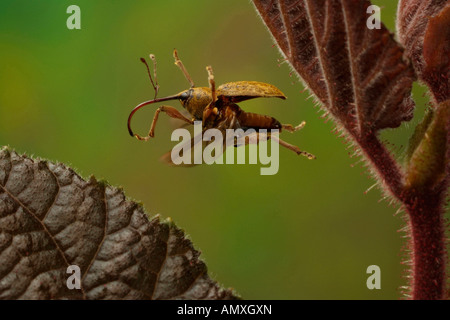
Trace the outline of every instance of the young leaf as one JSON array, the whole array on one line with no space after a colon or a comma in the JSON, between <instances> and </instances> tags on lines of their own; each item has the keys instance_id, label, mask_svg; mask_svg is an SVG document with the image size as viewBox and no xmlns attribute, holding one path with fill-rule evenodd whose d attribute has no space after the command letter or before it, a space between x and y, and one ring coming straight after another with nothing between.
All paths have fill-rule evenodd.
<instances>
[{"instance_id":1,"label":"young leaf","mask_svg":"<svg viewBox=\"0 0 450 320\"><path fill-rule=\"evenodd\" d=\"M409 56L410 56L418 77L428 85L437 103L450 99L450 3L446 0L401 0L398 5L397 30L400 42L404 45Z\"/></svg>"},{"instance_id":2,"label":"young leaf","mask_svg":"<svg viewBox=\"0 0 450 320\"><path fill-rule=\"evenodd\" d=\"M406 151L406 161L409 162L412 156L420 144L426 133L429 126L432 121L434 116L434 112L432 108L428 108L426 111L424 116L422 120L416 127L413 134L410 139L409 142L408 147Z\"/></svg>"},{"instance_id":3,"label":"young leaf","mask_svg":"<svg viewBox=\"0 0 450 320\"><path fill-rule=\"evenodd\" d=\"M387 29L382 25L380 29L370 29L365 25L369 16L366 11L370 1L342 0L253 0L257 10L272 34L285 57L331 115L358 140L362 139L381 129L397 127L400 123L411 119L414 106L410 94L414 74L412 68L403 56L403 49L395 41Z\"/></svg>"},{"instance_id":4,"label":"young leaf","mask_svg":"<svg viewBox=\"0 0 450 320\"><path fill-rule=\"evenodd\" d=\"M62 164L56 164L19 155L7 148L2 148L0 155L0 299L236 299L232 291L223 289L208 277L206 265L198 258L200 254L185 237L182 231L169 221L160 223L158 215L150 220L140 205L126 199L122 191L91 178L86 182L71 169ZM67 273L68 266L79 266L81 289L69 289L66 282L73 273Z\"/></svg>"},{"instance_id":5,"label":"young leaf","mask_svg":"<svg viewBox=\"0 0 450 320\"><path fill-rule=\"evenodd\" d=\"M439 106L433 114L431 121L423 133L419 143L411 155L405 180L406 188L422 189L425 188L436 188L441 182L445 182L446 172L446 168L449 164L448 158L450 139L449 134L450 130L450 101L446 101Z\"/></svg>"}]
</instances>

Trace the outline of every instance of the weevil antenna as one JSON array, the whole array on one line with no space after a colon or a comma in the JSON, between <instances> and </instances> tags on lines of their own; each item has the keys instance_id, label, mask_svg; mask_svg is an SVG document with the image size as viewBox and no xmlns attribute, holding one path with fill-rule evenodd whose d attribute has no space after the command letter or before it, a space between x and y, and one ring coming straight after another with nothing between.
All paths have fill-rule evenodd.
<instances>
[{"instance_id":1,"label":"weevil antenna","mask_svg":"<svg viewBox=\"0 0 450 320\"><path fill-rule=\"evenodd\" d=\"M153 62L153 66L154 76L156 88L155 92L155 96L154 98L156 99L157 94L159 90L159 85L157 79L157 66L156 59L155 55L151 54L149 56L150 58Z\"/></svg>"},{"instance_id":2,"label":"weevil antenna","mask_svg":"<svg viewBox=\"0 0 450 320\"><path fill-rule=\"evenodd\" d=\"M150 58L153 62L154 75L155 81L153 81L153 80L149 66L147 62L144 58L140 58L140 60L146 67L149 78L154 89L155 93L154 99L156 99L159 90L159 86L157 81L156 72L156 59L154 55L152 54L149 55Z\"/></svg>"},{"instance_id":3,"label":"weevil antenna","mask_svg":"<svg viewBox=\"0 0 450 320\"><path fill-rule=\"evenodd\" d=\"M131 128L131 120L133 116L138 110L147 105L159 102L163 102L164 101L180 99L181 98L180 95L172 95L174 96L170 96L162 98L155 99L143 102L136 106L131 112L128 118L128 122L127 123L129 134L132 136L134 136L134 134Z\"/></svg>"}]
</instances>

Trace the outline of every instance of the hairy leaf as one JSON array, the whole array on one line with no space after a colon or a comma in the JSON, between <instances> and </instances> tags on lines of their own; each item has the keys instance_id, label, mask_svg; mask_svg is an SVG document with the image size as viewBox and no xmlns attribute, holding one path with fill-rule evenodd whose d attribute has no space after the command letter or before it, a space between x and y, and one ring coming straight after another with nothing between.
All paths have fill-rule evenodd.
<instances>
[{"instance_id":1,"label":"hairy leaf","mask_svg":"<svg viewBox=\"0 0 450 320\"><path fill-rule=\"evenodd\" d=\"M208 277L206 265L198 258L200 254L185 237L182 231L169 221L161 223L157 216L150 220L140 205L126 199L122 191L91 178L88 182L84 180L71 169L62 164L56 164L19 155L4 147L0 153L0 299L229 299L236 298L230 290L224 290ZM70 289L65 284L72 273L67 273L67 268L72 265L79 266L81 273L81 289Z\"/></svg>"},{"instance_id":2,"label":"hairy leaf","mask_svg":"<svg viewBox=\"0 0 450 320\"><path fill-rule=\"evenodd\" d=\"M398 5L397 28L399 39L405 47L408 54L420 79L426 83L430 88L435 98L438 103L450 99L450 4L447 0L400 0Z\"/></svg>"},{"instance_id":3,"label":"hairy leaf","mask_svg":"<svg viewBox=\"0 0 450 320\"><path fill-rule=\"evenodd\" d=\"M356 138L363 138L383 128L399 126L401 122L411 120L414 106L410 94L414 73L408 61L404 60L402 47L397 44L387 29L382 24L381 29L370 29L365 25L369 16L366 11L371 2L359 0L253 0L254 4L285 57L331 115Z\"/></svg>"}]
</instances>

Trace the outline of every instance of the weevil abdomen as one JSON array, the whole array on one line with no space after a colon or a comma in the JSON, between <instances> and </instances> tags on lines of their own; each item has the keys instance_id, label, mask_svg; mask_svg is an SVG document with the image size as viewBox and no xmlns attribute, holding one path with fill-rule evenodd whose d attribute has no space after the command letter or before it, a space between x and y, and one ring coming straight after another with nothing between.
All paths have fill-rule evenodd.
<instances>
[{"instance_id":1,"label":"weevil abdomen","mask_svg":"<svg viewBox=\"0 0 450 320\"><path fill-rule=\"evenodd\" d=\"M211 114L212 119L208 118L204 124L205 128L232 129L241 128L245 130L251 128L256 130L261 129L265 129L269 130L274 129L278 129L281 131L282 127L281 123L276 119L270 116L253 113L244 112L237 104L231 103L228 105L220 108L217 115Z\"/></svg>"},{"instance_id":2,"label":"weevil abdomen","mask_svg":"<svg viewBox=\"0 0 450 320\"><path fill-rule=\"evenodd\" d=\"M276 119L270 116L253 113L247 112L241 112L239 115L238 120L242 128L264 129L278 129L281 131L282 126L280 122Z\"/></svg>"}]
</instances>

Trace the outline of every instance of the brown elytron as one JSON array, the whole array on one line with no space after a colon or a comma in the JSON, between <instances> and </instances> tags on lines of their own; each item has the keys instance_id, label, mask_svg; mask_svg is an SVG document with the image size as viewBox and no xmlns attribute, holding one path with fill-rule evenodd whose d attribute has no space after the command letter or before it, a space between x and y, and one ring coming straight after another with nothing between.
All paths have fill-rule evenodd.
<instances>
[{"instance_id":1,"label":"brown elytron","mask_svg":"<svg viewBox=\"0 0 450 320\"><path fill-rule=\"evenodd\" d=\"M142 57L141 60L146 66L152 85L155 90L155 99L144 102L135 107L131 112L128 119L128 132L139 140L146 141L153 137L157 120L160 112L164 112L170 117L184 121L189 124L194 124L194 121L202 121L203 131L213 128L223 131L227 129L253 129L257 131L261 129L267 129L266 138L278 141L280 145L298 154L314 160L315 156L270 134L271 129L285 130L289 132L294 132L304 127L305 121L295 127L289 124L282 124L277 120L270 116L246 112L241 109L236 103L255 98L266 97L274 97L286 99L285 95L277 88L270 84L253 81L241 81L226 83L216 89L213 72L211 66L206 67L208 73L209 87L195 87L194 82L179 58L176 49L174 51L175 64L179 67L190 84L190 88L175 95L162 98L156 98L159 87L156 80L156 61L154 55L149 56L153 60L155 83L153 80L147 62ZM168 100L179 100L181 104L192 117L188 119L175 108L165 105L159 107L156 111L148 135L144 137L134 133L131 129L131 119L136 111L147 105ZM256 142L260 141L258 136Z\"/></svg>"}]
</instances>

